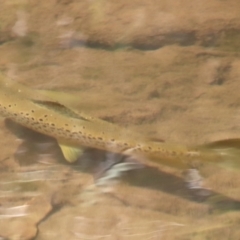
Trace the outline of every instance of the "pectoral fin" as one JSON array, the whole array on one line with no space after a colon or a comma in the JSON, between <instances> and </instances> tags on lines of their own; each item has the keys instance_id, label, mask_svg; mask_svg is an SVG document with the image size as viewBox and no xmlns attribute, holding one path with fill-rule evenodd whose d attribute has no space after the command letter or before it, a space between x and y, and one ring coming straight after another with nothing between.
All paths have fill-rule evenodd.
<instances>
[{"instance_id":1,"label":"pectoral fin","mask_svg":"<svg viewBox=\"0 0 240 240\"><path fill-rule=\"evenodd\" d=\"M64 157L68 162L73 163L81 156L83 152L83 148L78 147L78 148L66 145L63 144L58 142L59 146L60 147Z\"/></svg>"},{"instance_id":2,"label":"pectoral fin","mask_svg":"<svg viewBox=\"0 0 240 240\"><path fill-rule=\"evenodd\" d=\"M45 135L37 132L33 130L23 126L22 125L15 122L10 119L6 118L4 121L6 128L16 136L20 139L27 141L39 143L37 142L50 142L48 141L52 138L50 137Z\"/></svg>"}]
</instances>

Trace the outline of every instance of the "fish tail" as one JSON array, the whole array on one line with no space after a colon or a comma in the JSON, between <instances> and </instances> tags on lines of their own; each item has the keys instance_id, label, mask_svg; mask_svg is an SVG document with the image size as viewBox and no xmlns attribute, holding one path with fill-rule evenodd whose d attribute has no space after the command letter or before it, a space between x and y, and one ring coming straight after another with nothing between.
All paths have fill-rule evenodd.
<instances>
[{"instance_id":1,"label":"fish tail","mask_svg":"<svg viewBox=\"0 0 240 240\"><path fill-rule=\"evenodd\" d=\"M232 139L228 139L212 142L209 143L201 146L200 152L204 154L209 157L209 161L215 163L220 166L226 168L234 170L240 170L240 139L236 138Z\"/></svg>"}]
</instances>

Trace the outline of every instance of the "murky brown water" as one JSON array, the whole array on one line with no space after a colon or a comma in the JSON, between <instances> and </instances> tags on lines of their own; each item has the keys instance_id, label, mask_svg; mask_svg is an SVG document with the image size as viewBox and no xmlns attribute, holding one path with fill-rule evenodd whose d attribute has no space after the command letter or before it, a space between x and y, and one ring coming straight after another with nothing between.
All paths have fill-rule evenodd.
<instances>
[{"instance_id":1,"label":"murky brown water","mask_svg":"<svg viewBox=\"0 0 240 240\"><path fill-rule=\"evenodd\" d=\"M239 54L240 6L238 1L204 1L198 2L186 1L137 1L125 2L53 0L39 3L25 0L0 2L0 69L8 76L33 88L54 89L62 91L62 99L73 107L92 115L133 129L155 138L183 144L197 144L240 136L240 100L239 96L240 62ZM17 141L20 133L7 128L2 117L0 124L0 239L34 239L39 240L52 239L117 239L121 240L148 239L239 239L240 176L238 171L232 171L212 165L204 165L201 170L205 190L189 190L184 181L182 172L162 166L158 168L147 167L128 172L115 183L110 181L108 185L103 187L96 186L94 181L102 165L99 163L106 157L105 153L89 149L78 162L72 165L65 162L54 139L47 138L29 132Z\"/></svg>"}]
</instances>

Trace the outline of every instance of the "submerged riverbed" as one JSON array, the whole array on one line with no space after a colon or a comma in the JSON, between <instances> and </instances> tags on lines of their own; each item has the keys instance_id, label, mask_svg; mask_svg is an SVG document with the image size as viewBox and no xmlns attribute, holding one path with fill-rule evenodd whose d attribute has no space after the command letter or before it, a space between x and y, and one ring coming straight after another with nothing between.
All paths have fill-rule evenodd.
<instances>
[{"instance_id":1,"label":"submerged riverbed","mask_svg":"<svg viewBox=\"0 0 240 240\"><path fill-rule=\"evenodd\" d=\"M61 1L45 1L38 3L23 0L1 2L0 29L0 68L8 77L34 88L58 90L65 93L61 97L75 108L86 113L143 133L152 138L183 144L194 145L216 140L240 137L240 103L239 92L240 82L239 33L240 25L238 1L204 1L198 4L191 1L160 1L148 1L121 2L93 1L83 2L67 0ZM212 165L204 165L201 170L204 181L204 186L209 192L208 197L188 190L181 171L161 166L157 168L147 167L128 172L115 184L102 188L95 186L94 179L102 155L97 152L87 152L74 166L64 161L54 140L50 139L44 144L36 139L17 141L17 137L5 125L1 117L0 140L1 153L0 158L0 236L4 239L52 239L118 239L122 240L147 239L238 239L240 234L239 229L240 179L238 171L232 171Z\"/></svg>"}]
</instances>

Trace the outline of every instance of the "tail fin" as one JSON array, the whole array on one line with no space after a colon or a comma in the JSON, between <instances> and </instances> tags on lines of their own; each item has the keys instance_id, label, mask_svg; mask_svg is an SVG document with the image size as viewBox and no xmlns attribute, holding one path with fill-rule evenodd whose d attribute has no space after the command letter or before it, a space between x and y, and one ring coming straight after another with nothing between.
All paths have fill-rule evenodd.
<instances>
[{"instance_id":1,"label":"tail fin","mask_svg":"<svg viewBox=\"0 0 240 240\"><path fill-rule=\"evenodd\" d=\"M202 149L213 153L218 157L219 157L219 161L215 162L222 167L231 169L236 170L240 170L240 138L235 138L233 139L228 139L211 142L207 144L201 146Z\"/></svg>"},{"instance_id":2,"label":"tail fin","mask_svg":"<svg viewBox=\"0 0 240 240\"><path fill-rule=\"evenodd\" d=\"M207 144L203 145L204 147L209 148L233 148L240 149L240 138L235 138L231 139L227 139L211 142Z\"/></svg>"}]
</instances>

